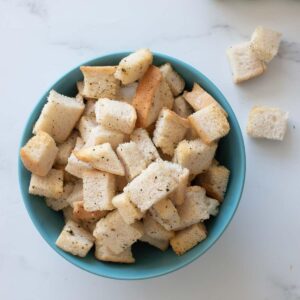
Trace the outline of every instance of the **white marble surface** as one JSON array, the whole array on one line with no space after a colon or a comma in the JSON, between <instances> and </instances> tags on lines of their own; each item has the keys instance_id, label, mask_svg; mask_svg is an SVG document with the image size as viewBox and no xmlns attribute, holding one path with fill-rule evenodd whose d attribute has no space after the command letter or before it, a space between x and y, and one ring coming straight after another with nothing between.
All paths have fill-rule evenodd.
<instances>
[{"instance_id":1,"label":"white marble surface","mask_svg":"<svg viewBox=\"0 0 300 300\"><path fill-rule=\"evenodd\" d=\"M159 1L96 1L0 0L0 97L1 101L0 120L0 188L1 194L0 227L0 299L44 300L53 299L195 299L300 300L300 195L299 189L300 105L299 89L300 71L300 1L205 0ZM21 199L17 179L17 156L19 140L24 123L39 98L49 86L66 71L84 61L111 51L140 48L147 47L179 58L195 66L215 82L229 100L240 122L241 128L245 128L247 114L252 105L260 103L278 106L290 112L290 125L285 141L281 143L251 140L245 136L248 163L246 185L240 206L233 221L223 236L212 249L191 265L173 274L153 280L134 282L121 282L97 277L76 268L54 253L38 234L28 216ZM283 32L284 39L279 55L270 65L266 75L239 86L233 85L224 51L230 45L247 39L257 24L262 24Z\"/></svg>"}]
</instances>

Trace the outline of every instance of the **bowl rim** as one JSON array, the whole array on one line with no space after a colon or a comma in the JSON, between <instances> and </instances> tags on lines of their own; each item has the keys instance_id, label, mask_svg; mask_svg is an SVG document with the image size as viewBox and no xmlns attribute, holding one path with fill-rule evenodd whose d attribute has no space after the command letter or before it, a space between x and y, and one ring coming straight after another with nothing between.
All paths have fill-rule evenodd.
<instances>
[{"instance_id":1,"label":"bowl rim","mask_svg":"<svg viewBox=\"0 0 300 300\"><path fill-rule=\"evenodd\" d=\"M172 60L186 69L189 69L196 73L211 85L215 90L223 99L230 111L231 122L234 126L238 137L239 145L241 152L241 165L242 177L238 192L238 198L235 206L226 224L223 228L210 244L200 253L198 253L193 257L180 263L173 267L169 267L162 271L140 276L139 275L131 276L122 276L112 275L95 271L85 267L78 261L78 257L69 257L64 251L58 251L58 249L52 245L37 222L34 215L25 199L28 197L28 191L22 187L22 182L21 171L24 167L19 154L20 150L27 141L25 138L26 127L31 126L32 121L32 117L37 107L48 95L50 90L63 79L83 65L88 65L100 59L108 59L117 56L121 56L125 57L133 51L120 51L101 55L88 60L78 65L62 75L59 79L52 83L45 93L41 96L34 106L28 117L25 125L22 131L18 150L18 177L19 187L24 205L30 218L36 229L48 245L58 254L70 263L75 266L94 275L100 276L111 279L122 280L141 280L159 277L176 271L190 264L208 251L221 237L231 222L236 212L240 202L244 187L246 174L246 155L243 137L239 123L228 101L220 90L208 77L191 65L177 58L158 52L152 51L154 57L162 58L167 61Z\"/></svg>"}]
</instances>

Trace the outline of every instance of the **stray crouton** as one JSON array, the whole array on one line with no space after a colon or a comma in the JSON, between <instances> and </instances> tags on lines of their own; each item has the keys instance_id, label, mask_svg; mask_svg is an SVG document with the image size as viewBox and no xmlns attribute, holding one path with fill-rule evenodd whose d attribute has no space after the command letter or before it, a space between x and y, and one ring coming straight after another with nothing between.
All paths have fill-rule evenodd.
<instances>
[{"instance_id":1,"label":"stray crouton","mask_svg":"<svg viewBox=\"0 0 300 300\"><path fill-rule=\"evenodd\" d=\"M192 107L190 105L185 99L183 96L178 96L174 101L174 105L173 109L175 113L179 115L179 116L183 118L187 118L188 116L194 112Z\"/></svg>"},{"instance_id":2,"label":"stray crouton","mask_svg":"<svg viewBox=\"0 0 300 300\"><path fill-rule=\"evenodd\" d=\"M63 188L63 192L60 198L57 199L53 198L46 198L46 205L52 209L56 211L62 210L63 209L69 205L69 204L67 201L67 199L72 192L74 188L74 185L70 183L66 183Z\"/></svg>"},{"instance_id":3,"label":"stray crouton","mask_svg":"<svg viewBox=\"0 0 300 300\"><path fill-rule=\"evenodd\" d=\"M68 138L64 143L58 145L58 152L55 161L56 164L61 165L66 165L68 161L68 159L71 154L73 149L75 148L76 140L78 136L78 135L77 131L74 131Z\"/></svg>"},{"instance_id":4,"label":"stray crouton","mask_svg":"<svg viewBox=\"0 0 300 300\"><path fill-rule=\"evenodd\" d=\"M96 222L101 219L101 218L106 216L108 212L104 210L100 211L101 210L95 211L86 211L84 208L84 202L82 201L78 201L73 203L73 211L75 218L76 218L82 221Z\"/></svg>"},{"instance_id":5,"label":"stray crouton","mask_svg":"<svg viewBox=\"0 0 300 300\"><path fill-rule=\"evenodd\" d=\"M139 240L143 242L147 243L161 250L162 251L166 251L168 249L169 245L169 240L161 240L155 239L151 237L146 234L144 234Z\"/></svg>"}]
</instances>

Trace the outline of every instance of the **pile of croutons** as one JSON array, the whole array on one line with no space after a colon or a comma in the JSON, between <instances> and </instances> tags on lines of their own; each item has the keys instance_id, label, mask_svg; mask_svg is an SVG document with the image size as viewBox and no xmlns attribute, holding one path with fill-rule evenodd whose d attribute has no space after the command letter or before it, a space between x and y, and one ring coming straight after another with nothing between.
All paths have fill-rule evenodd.
<instances>
[{"instance_id":1,"label":"pile of croutons","mask_svg":"<svg viewBox=\"0 0 300 300\"><path fill-rule=\"evenodd\" d=\"M52 90L44 107L33 129L33 136L21 150L21 157L25 167L32 173L29 189L30 194L44 196L49 207L56 211L63 210L65 225L56 242L57 246L67 252L83 257L95 246L95 257L102 261L125 263L131 263L135 261L130 247L139 240L165 251L170 245L177 255L182 255L207 237L207 232L204 222L218 213L218 206L223 201L229 177L229 170L214 159L219 139L228 134L230 128L226 112L212 96L195 83L191 91L184 91L185 83L182 77L167 63L159 67L152 65L153 55L148 49L141 49L122 59L118 66L82 66L83 82L77 82L78 94L73 98L64 96Z\"/></svg>"}]
</instances>

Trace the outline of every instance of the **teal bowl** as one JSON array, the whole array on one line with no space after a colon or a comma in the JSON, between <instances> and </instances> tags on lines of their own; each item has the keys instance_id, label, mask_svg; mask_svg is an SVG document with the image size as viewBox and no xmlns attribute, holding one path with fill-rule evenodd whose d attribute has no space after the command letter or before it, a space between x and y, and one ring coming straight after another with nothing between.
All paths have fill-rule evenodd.
<instances>
[{"instance_id":1,"label":"teal bowl","mask_svg":"<svg viewBox=\"0 0 300 300\"><path fill-rule=\"evenodd\" d=\"M217 87L203 74L191 66L175 58L159 53L154 53L154 64L158 66L166 62L171 63L177 71L186 81L186 88L190 89L194 82L198 83L214 97L227 111L231 128L230 133L224 138L220 142L216 158L231 171L228 187L225 198L218 215L207 222L208 232L208 238L182 256L176 256L171 249L162 252L144 243L136 243L133 247L133 252L137 263L130 265L100 262L94 258L92 250L86 258L75 257L56 247L55 242L64 224L63 215L59 212L53 211L47 207L41 197L30 195L28 191L30 179L30 173L24 167L20 159L18 167L19 181L21 191L26 208L32 221L39 232L46 241L54 250L68 261L82 269L97 275L115 279L132 280L152 278L175 271L189 264L206 252L220 237L230 222L238 206L242 193L244 183L246 164L244 144L240 128L234 113L226 99ZM61 78L43 95L29 117L22 136L20 145L23 146L32 135L32 129L45 103L50 90L53 89L67 96L74 96L76 92L76 82L83 79L81 71L76 67ZM106 55L86 62L80 65L117 65L122 58L128 55L128 51Z\"/></svg>"}]
</instances>

